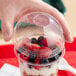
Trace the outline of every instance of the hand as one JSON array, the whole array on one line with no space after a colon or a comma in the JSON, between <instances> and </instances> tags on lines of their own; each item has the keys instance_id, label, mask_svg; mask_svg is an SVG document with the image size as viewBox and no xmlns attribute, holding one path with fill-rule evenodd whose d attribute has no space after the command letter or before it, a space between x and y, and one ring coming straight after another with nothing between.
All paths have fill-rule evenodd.
<instances>
[{"instance_id":1,"label":"hand","mask_svg":"<svg viewBox=\"0 0 76 76\"><path fill-rule=\"evenodd\" d=\"M61 25L63 29L63 34L65 38L66 41L68 42L72 42L73 40L73 38L72 38L70 30L66 21L63 15L59 12L58 11L58 10L51 6L45 3L41 0L0 0L0 18L2 21L2 26L1 27L3 35L5 40L8 41L12 38L13 34L13 23L16 21L22 16L27 13L32 12L39 11L37 12L41 11L39 12L44 12L48 13L57 19Z\"/></svg>"}]
</instances>

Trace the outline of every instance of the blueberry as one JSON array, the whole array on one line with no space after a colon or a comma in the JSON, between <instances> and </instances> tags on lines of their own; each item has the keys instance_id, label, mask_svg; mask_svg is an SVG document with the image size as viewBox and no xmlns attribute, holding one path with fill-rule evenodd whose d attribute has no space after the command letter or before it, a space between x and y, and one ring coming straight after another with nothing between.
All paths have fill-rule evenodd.
<instances>
[{"instance_id":1,"label":"blueberry","mask_svg":"<svg viewBox=\"0 0 76 76\"><path fill-rule=\"evenodd\" d=\"M41 64L45 64L49 63L48 59L46 58L42 58L40 61Z\"/></svg>"},{"instance_id":2,"label":"blueberry","mask_svg":"<svg viewBox=\"0 0 76 76\"><path fill-rule=\"evenodd\" d=\"M37 42L36 38L32 38L31 41L31 43L36 44L37 44Z\"/></svg>"},{"instance_id":3,"label":"blueberry","mask_svg":"<svg viewBox=\"0 0 76 76\"><path fill-rule=\"evenodd\" d=\"M18 50L17 48L17 52L20 54L25 51L25 49L21 47L20 46Z\"/></svg>"},{"instance_id":4,"label":"blueberry","mask_svg":"<svg viewBox=\"0 0 76 76\"><path fill-rule=\"evenodd\" d=\"M41 42L44 38L45 37L41 36L38 38L38 42Z\"/></svg>"},{"instance_id":5,"label":"blueberry","mask_svg":"<svg viewBox=\"0 0 76 76\"><path fill-rule=\"evenodd\" d=\"M30 52L29 59L28 61L32 63L35 63L36 57L37 56L36 53L34 53Z\"/></svg>"},{"instance_id":6,"label":"blueberry","mask_svg":"<svg viewBox=\"0 0 76 76\"><path fill-rule=\"evenodd\" d=\"M35 54L37 53L29 52L29 57L33 59L35 59L37 55Z\"/></svg>"},{"instance_id":7,"label":"blueberry","mask_svg":"<svg viewBox=\"0 0 76 76\"><path fill-rule=\"evenodd\" d=\"M35 63L35 59L30 58L29 57L28 62L33 63Z\"/></svg>"}]
</instances>

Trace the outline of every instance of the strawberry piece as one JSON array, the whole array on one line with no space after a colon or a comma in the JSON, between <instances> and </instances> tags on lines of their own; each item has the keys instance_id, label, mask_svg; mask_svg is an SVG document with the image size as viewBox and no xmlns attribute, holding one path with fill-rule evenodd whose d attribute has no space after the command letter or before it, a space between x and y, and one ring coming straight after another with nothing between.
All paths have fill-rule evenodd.
<instances>
[{"instance_id":1,"label":"strawberry piece","mask_svg":"<svg viewBox=\"0 0 76 76\"><path fill-rule=\"evenodd\" d=\"M31 47L31 43L25 43L25 47L30 50L32 51L34 49Z\"/></svg>"},{"instance_id":2,"label":"strawberry piece","mask_svg":"<svg viewBox=\"0 0 76 76\"><path fill-rule=\"evenodd\" d=\"M41 42L41 44L45 45L47 47L48 46L47 39L45 37Z\"/></svg>"},{"instance_id":3,"label":"strawberry piece","mask_svg":"<svg viewBox=\"0 0 76 76\"><path fill-rule=\"evenodd\" d=\"M35 69L40 70L41 67L42 69L42 66L34 66ZM40 64L40 60L38 58L36 61L36 64Z\"/></svg>"},{"instance_id":4,"label":"strawberry piece","mask_svg":"<svg viewBox=\"0 0 76 76\"><path fill-rule=\"evenodd\" d=\"M47 58L48 57L52 54L52 50L49 48L45 46L43 46L40 50L40 55L43 57L41 58L46 57Z\"/></svg>"},{"instance_id":5,"label":"strawberry piece","mask_svg":"<svg viewBox=\"0 0 76 76\"><path fill-rule=\"evenodd\" d=\"M37 44L31 44L31 47L34 49L40 49L41 47Z\"/></svg>"},{"instance_id":6,"label":"strawberry piece","mask_svg":"<svg viewBox=\"0 0 76 76\"><path fill-rule=\"evenodd\" d=\"M40 60L38 58L36 61L36 64L40 64Z\"/></svg>"},{"instance_id":7,"label":"strawberry piece","mask_svg":"<svg viewBox=\"0 0 76 76\"><path fill-rule=\"evenodd\" d=\"M35 69L40 70L38 66L34 66Z\"/></svg>"},{"instance_id":8,"label":"strawberry piece","mask_svg":"<svg viewBox=\"0 0 76 76\"><path fill-rule=\"evenodd\" d=\"M28 61L28 57L24 56L26 55L20 54L20 58L21 58L26 61Z\"/></svg>"},{"instance_id":9,"label":"strawberry piece","mask_svg":"<svg viewBox=\"0 0 76 76\"><path fill-rule=\"evenodd\" d=\"M32 50L30 51L38 52L38 51L41 47L37 44L27 43L25 45L27 49Z\"/></svg>"}]
</instances>

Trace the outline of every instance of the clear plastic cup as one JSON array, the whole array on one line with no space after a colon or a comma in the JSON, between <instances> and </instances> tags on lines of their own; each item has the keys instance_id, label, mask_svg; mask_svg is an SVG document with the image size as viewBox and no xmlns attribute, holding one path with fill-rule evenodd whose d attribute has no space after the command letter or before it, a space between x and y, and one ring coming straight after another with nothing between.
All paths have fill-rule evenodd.
<instances>
[{"instance_id":1,"label":"clear plastic cup","mask_svg":"<svg viewBox=\"0 0 76 76\"><path fill-rule=\"evenodd\" d=\"M63 31L60 24L59 23L55 18L48 14L43 12L31 12L33 13L29 13L22 17L18 22L15 27L14 32L14 42L15 48L14 48L16 56L18 57L20 67L21 75L22 76L57 76L58 66L58 64L61 58L63 57L65 49L64 46L64 42Z\"/></svg>"}]
</instances>

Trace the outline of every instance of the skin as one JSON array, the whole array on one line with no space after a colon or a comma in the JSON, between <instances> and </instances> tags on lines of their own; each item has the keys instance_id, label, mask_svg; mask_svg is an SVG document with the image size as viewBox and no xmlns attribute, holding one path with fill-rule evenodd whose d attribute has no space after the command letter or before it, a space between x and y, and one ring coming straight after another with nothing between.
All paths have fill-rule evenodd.
<instances>
[{"instance_id":1,"label":"skin","mask_svg":"<svg viewBox=\"0 0 76 76\"><path fill-rule=\"evenodd\" d=\"M66 42L72 42L73 40L72 36L71 35L70 28L69 30L68 24L64 17L58 10L51 6L45 3L41 0L0 0L0 18L2 22L2 26L1 27L3 35L5 40L8 41L13 37L13 24L14 22L19 20L21 16L22 17L24 14L28 13L37 11L36 12L38 11L39 12L44 12L49 14L56 18L59 22L60 23L63 30L63 34Z\"/></svg>"}]
</instances>

